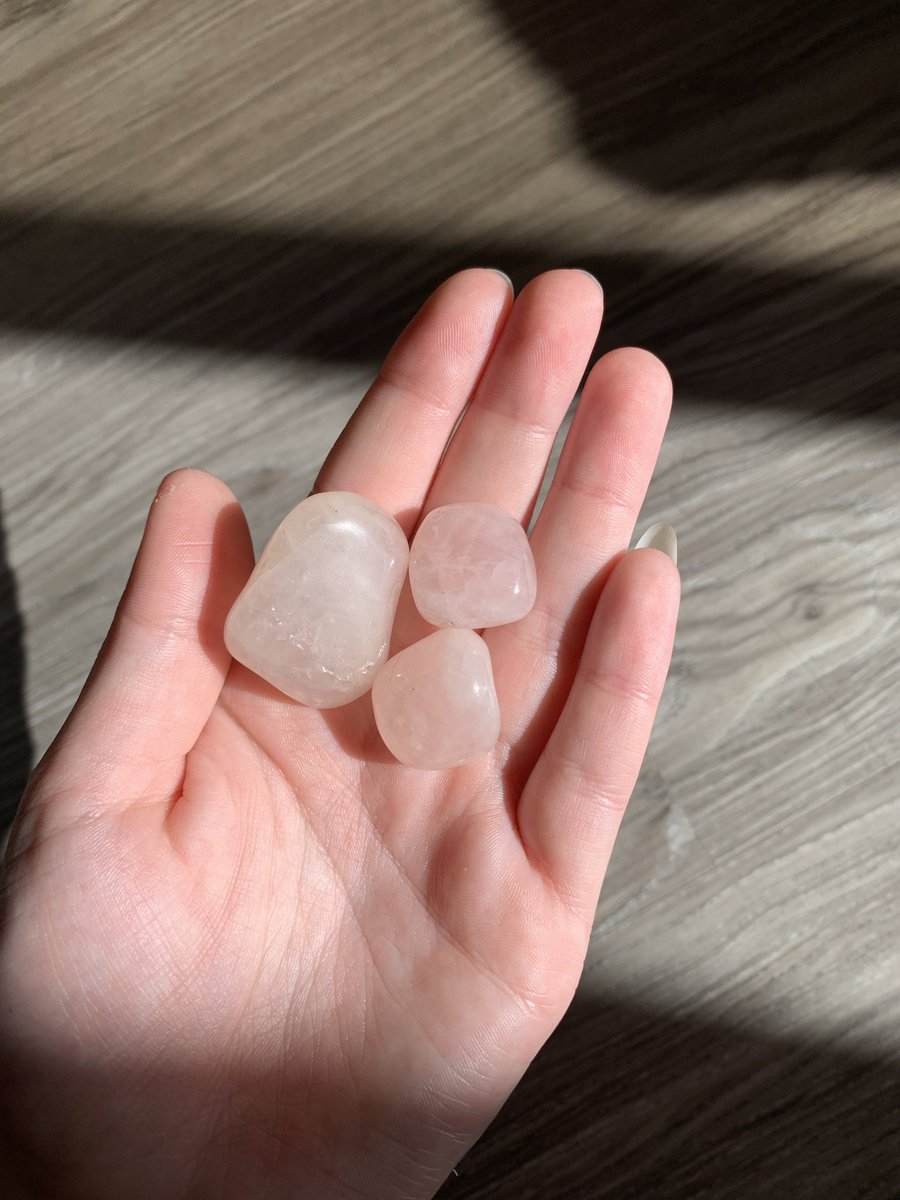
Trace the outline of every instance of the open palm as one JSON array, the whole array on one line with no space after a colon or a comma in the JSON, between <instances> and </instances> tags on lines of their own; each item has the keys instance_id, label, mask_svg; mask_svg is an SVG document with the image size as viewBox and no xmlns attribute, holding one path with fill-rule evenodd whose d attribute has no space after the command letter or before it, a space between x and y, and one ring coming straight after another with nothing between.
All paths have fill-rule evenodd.
<instances>
[{"instance_id":1,"label":"open palm","mask_svg":"<svg viewBox=\"0 0 900 1200\"><path fill-rule=\"evenodd\" d=\"M5 864L0 1020L7 1077L1 1084L8 1194L78 1197L429 1197L500 1106L563 1013L577 983L606 862L639 767L668 664L678 600L678 576L671 559L652 548L625 555L665 426L671 393L666 372L650 354L628 349L605 356L590 373L553 485L531 536L538 573L538 604L526 620L487 633L504 727L494 753L454 771L426 772L397 765L377 737L368 696L344 709L316 712L283 697L226 655L223 620L252 567L252 547L240 507L224 485L201 471L176 471L159 488L134 570L107 643L72 715L32 780L14 829ZM424 510L450 501L488 500L528 521L554 439L596 341L603 300L595 281L578 271L553 271L534 280L515 301L503 277L474 269L448 279L408 327L323 469L317 488L359 491L387 507L410 534ZM395 649L428 632L405 593L395 627Z\"/></svg>"}]
</instances>

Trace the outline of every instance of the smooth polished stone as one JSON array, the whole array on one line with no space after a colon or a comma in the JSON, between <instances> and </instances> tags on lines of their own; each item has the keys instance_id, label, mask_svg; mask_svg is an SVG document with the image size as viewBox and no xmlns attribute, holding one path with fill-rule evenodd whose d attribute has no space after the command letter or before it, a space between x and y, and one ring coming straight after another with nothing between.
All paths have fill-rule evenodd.
<instances>
[{"instance_id":1,"label":"smooth polished stone","mask_svg":"<svg viewBox=\"0 0 900 1200\"><path fill-rule=\"evenodd\" d=\"M372 699L376 723L386 746L399 761L410 766L431 769L455 767L482 757L495 745L500 731L500 716L489 651L483 639L471 630L441 629L395 655L380 670L373 685Z\"/></svg>"},{"instance_id":2,"label":"smooth polished stone","mask_svg":"<svg viewBox=\"0 0 900 1200\"><path fill-rule=\"evenodd\" d=\"M502 625L522 619L532 608L536 598L536 571L526 532L515 518L498 507L483 503L453 503L435 509L423 519L412 544L409 567L411 589L417 608L426 620L436 626L478 629Z\"/></svg>"},{"instance_id":3,"label":"smooth polished stone","mask_svg":"<svg viewBox=\"0 0 900 1200\"><path fill-rule=\"evenodd\" d=\"M225 625L225 641L231 655L287 695L312 707L329 708L346 704L367 692L387 655L393 622L408 563L408 543L399 523L376 503L350 492L324 492L306 498L285 517L263 551L246 586L231 609Z\"/></svg>"}]
</instances>

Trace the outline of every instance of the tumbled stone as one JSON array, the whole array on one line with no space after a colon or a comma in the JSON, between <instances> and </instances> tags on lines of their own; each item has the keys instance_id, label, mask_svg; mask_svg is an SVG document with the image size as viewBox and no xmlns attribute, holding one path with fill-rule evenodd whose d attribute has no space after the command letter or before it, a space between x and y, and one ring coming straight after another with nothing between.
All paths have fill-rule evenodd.
<instances>
[{"instance_id":1,"label":"tumbled stone","mask_svg":"<svg viewBox=\"0 0 900 1200\"><path fill-rule=\"evenodd\" d=\"M352 492L326 492L307 497L283 519L263 551L246 586L231 609L225 625L225 641L231 655L291 698L320 709L344 705L367 692L387 655L394 617L408 562L408 542L399 524L377 504Z\"/></svg>"},{"instance_id":2,"label":"tumbled stone","mask_svg":"<svg viewBox=\"0 0 900 1200\"><path fill-rule=\"evenodd\" d=\"M436 626L478 629L506 624L524 618L534 605L536 594L536 576L533 555L524 529L512 515L490 504L469 502L449 504L435 509L423 519L412 544L409 567L411 589L417 608L426 620Z\"/></svg>"},{"instance_id":3,"label":"tumbled stone","mask_svg":"<svg viewBox=\"0 0 900 1200\"><path fill-rule=\"evenodd\" d=\"M390 752L402 763L419 768L436 769L458 766L483 756L494 746L500 733L500 717L488 647L478 634L464 629L442 629L413 644L390 659L377 674L371 693L377 727Z\"/></svg>"}]
</instances>

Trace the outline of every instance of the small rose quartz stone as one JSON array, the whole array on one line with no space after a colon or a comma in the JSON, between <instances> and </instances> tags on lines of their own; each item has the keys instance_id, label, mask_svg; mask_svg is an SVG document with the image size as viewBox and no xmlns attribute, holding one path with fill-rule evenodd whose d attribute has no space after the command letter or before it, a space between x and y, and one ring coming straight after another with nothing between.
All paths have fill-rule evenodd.
<instances>
[{"instance_id":1,"label":"small rose quartz stone","mask_svg":"<svg viewBox=\"0 0 900 1200\"><path fill-rule=\"evenodd\" d=\"M500 717L489 652L484 640L471 630L445 628L406 648L388 661L376 677L371 693L376 723L388 750L402 763L419 768L438 769L458 766L483 756L494 746L500 733Z\"/></svg>"},{"instance_id":2,"label":"small rose quartz stone","mask_svg":"<svg viewBox=\"0 0 900 1200\"><path fill-rule=\"evenodd\" d=\"M503 510L487 503L453 503L435 509L423 519L412 544L409 566L411 590L418 610L431 625L475 629L502 625L519 620L533 608L536 595L536 575L534 561L526 533L518 521Z\"/></svg>"},{"instance_id":3,"label":"small rose quartz stone","mask_svg":"<svg viewBox=\"0 0 900 1200\"><path fill-rule=\"evenodd\" d=\"M291 698L317 708L334 708L354 700L368 691L387 655L394 617L408 562L408 542L399 524L377 504L352 492L326 492L307 497L283 519L263 551L250 578L227 616L224 639L231 655Z\"/></svg>"}]
</instances>

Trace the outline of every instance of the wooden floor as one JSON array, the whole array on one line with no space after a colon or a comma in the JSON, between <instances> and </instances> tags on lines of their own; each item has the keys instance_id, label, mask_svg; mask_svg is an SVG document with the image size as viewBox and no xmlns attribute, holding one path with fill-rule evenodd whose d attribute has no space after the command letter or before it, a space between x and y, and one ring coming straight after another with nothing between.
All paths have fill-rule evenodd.
<instances>
[{"instance_id":1,"label":"wooden floor","mask_svg":"<svg viewBox=\"0 0 900 1200\"><path fill-rule=\"evenodd\" d=\"M900 305L899 21L889 0L676 4L674 0L419 0L0 0L0 650L3 673L1 769L8 804L72 703L111 617L155 483L167 469L192 462L224 476L243 499L259 542L304 491L391 337L436 281L458 265L498 265L520 283L546 265L584 265L603 280L609 314L600 349L635 341L671 364L677 395L672 428L641 524L665 518L678 527L685 602L673 670L650 755L613 861L582 986L569 1015L492 1129L441 1192L442 1200L897 1198L900 1194L900 402L896 351Z\"/></svg>"}]
</instances>

